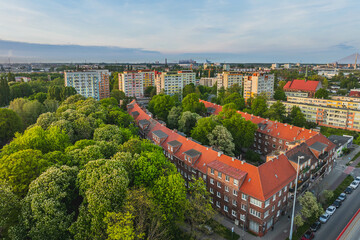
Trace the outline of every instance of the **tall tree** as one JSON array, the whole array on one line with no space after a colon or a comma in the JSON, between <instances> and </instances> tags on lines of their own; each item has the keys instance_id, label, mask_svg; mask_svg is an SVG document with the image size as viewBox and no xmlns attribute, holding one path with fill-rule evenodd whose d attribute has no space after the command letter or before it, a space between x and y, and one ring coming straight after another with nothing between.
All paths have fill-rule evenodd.
<instances>
[{"instance_id":1,"label":"tall tree","mask_svg":"<svg viewBox=\"0 0 360 240\"><path fill-rule=\"evenodd\" d=\"M0 75L0 106L5 106L9 104L10 100L10 90L7 79L6 78L4 75Z\"/></svg>"},{"instance_id":2,"label":"tall tree","mask_svg":"<svg viewBox=\"0 0 360 240\"><path fill-rule=\"evenodd\" d=\"M278 100L278 101L271 105L270 107L264 115L272 120L276 120L280 122L283 122L286 118L286 109L285 105Z\"/></svg>"},{"instance_id":3,"label":"tall tree","mask_svg":"<svg viewBox=\"0 0 360 240\"><path fill-rule=\"evenodd\" d=\"M320 88L320 89L316 91L315 95L315 99L316 98L328 99L329 97L329 93L326 89L322 88Z\"/></svg>"},{"instance_id":4,"label":"tall tree","mask_svg":"<svg viewBox=\"0 0 360 240\"><path fill-rule=\"evenodd\" d=\"M285 92L281 89L276 89L273 97L274 97L275 100L279 100L286 101L287 99Z\"/></svg>"},{"instance_id":5,"label":"tall tree","mask_svg":"<svg viewBox=\"0 0 360 240\"><path fill-rule=\"evenodd\" d=\"M208 133L212 131L219 123L218 124L215 120L215 117L205 117L207 118L202 118L197 121L195 126L191 131L191 137L202 143L204 145L209 145L209 141L207 137Z\"/></svg>"},{"instance_id":6,"label":"tall tree","mask_svg":"<svg viewBox=\"0 0 360 240\"><path fill-rule=\"evenodd\" d=\"M238 92L234 92L224 99L224 104L233 103L235 104L237 110L241 110L245 108L245 101L243 97Z\"/></svg>"},{"instance_id":7,"label":"tall tree","mask_svg":"<svg viewBox=\"0 0 360 240\"><path fill-rule=\"evenodd\" d=\"M199 103L199 98L197 94L195 93L190 93L192 94L188 94L182 101L183 112L189 111L194 113L201 114L199 115L206 113L206 109L204 103L200 102Z\"/></svg>"},{"instance_id":8,"label":"tall tree","mask_svg":"<svg viewBox=\"0 0 360 240\"><path fill-rule=\"evenodd\" d=\"M4 108L0 108L0 147L7 143L7 142L13 138L15 133L17 132L21 132L23 130L23 126L22 121L18 115L13 111L9 109Z\"/></svg>"},{"instance_id":9,"label":"tall tree","mask_svg":"<svg viewBox=\"0 0 360 240\"><path fill-rule=\"evenodd\" d=\"M258 95L260 96L255 97L255 98L252 102L251 107L251 111L254 115L259 116L264 116L264 115L267 110L267 105L266 98L262 96Z\"/></svg>"},{"instance_id":10,"label":"tall tree","mask_svg":"<svg viewBox=\"0 0 360 240\"><path fill-rule=\"evenodd\" d=\"M216 126L212 132L208 134L209 143L213 146L222 151L226 154L231 156L235 155L234 154L235 147L234 140L231 134L224 126L219 125L217 126Z\"/></svg>"},{"instance_id":11,"label":"tall tree","mask_svg":"<svg viewBox=\"0 0 360 240\"><path fill-rule=\"evenodd\" d=\"M185 111L187 112L183 112L179 120L178 126L179 124L179 130L185 133L185 134L189 134L192 129L195 125L197 121L201 118L198 114L190 112L191 111Z\"/></svg>"},{"instance_id":12,"label":"tall tree","mask_svg":"<svg viewBox=\"0 0 360 240\"><path fill-rule=\"evenodd\" d=\"M185 86L184 85L183 92L183 98L184 98L188 95L192 93L195 93L195 85L192 83L189 84Z\"/></svg>"},{"instance_id":13,"label":"tall tree","mask_svg":"<svg viewBox=\"0 0 360 240\"><path fill-rule=\"evenodd\" d=\"M179 106L174 106L170 111L168 115L167 124L168 122L168 127L172 129L177 128L178 128L178 122L180 118L182 112L182 108Z\"/></svg>"},{"instance_id":14,"label":"tall tree","mask_svg":"<svg viewBox=\"0 0 360 240\"><path fill-rule=\"evenodd\" d=\"M173 99L168 95L161 94L159 95L155 95L149 103L148 106L149 111L151 111L155 116L164 121L168 120L167 119L168 114L172 107L176 105L175 104L174 99Z\"/></svg>"}]
</instances>

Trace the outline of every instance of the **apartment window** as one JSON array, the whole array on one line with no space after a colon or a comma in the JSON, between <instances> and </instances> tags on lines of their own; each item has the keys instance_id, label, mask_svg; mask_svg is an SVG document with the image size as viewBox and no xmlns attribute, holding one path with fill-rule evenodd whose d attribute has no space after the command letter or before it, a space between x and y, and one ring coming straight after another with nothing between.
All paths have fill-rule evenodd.
<instances>
[{"instance_id":1,"label":"apartment window","mask_svg":"<svg viewBox=\"0 0 360 240\"><path fill-rule=\"evenodd\" d=\"M214 169L210 169L212 170L210 171L213 176L214 174Z\"/></svg>"},{"instance_id":2,"label":"apartment window","mask_svg":"<svg viewBox=\"0 0 360 240\"><path fill-rule=\"evenodd\" d=\"M243 221L245 221L245 215L243 214L240 215L240 220Z\"/></svg>"},{"instance_id":3,"label":"apartment window","mask_svg":"<svg viewBox=\"0 0 360 240\"><path fill-rule=\"evenodd\" d=\"M280 209L279 211L278 209L276 217L279 217L280 213Z\"/></svg>"},{"instance_id":4,"label":"apartment window","mask_svg":"<svg viewBox=\"0 0 360 240\"><path fill-rule=\"evenodd\" d=\"M219 182L217 182L217 187L220 188L221 188L221 183Z\"/></svg>"},{"instance_id":5,"label":"apartment window","mask_svg":"<svg viewBox=\"0 0 360 240\"><path fill-rule=\"evenodd\" d=\"M242 194L242 199L246 201L247 199L247 195L243 193Z\"/></svg>"},{"instance_id":6,"label":"apartment window","mask_svg":"<svg viewBox=\"0 0 360 240\"><path fill-rule=\"evenodd\" d=\"M274 194L273 197L273 201L277 200L276 199L276 194Z\"/></svg>"},{"instance_id":7,"label":"apartment window","mask_svg":"<svg viewBox=\"0 0 360 240\"><path fill-rule=\"evenodd\" d=\"M213 184L214 184L214 179L210 178L210 183Z\"/></svg>"},{"instance_id":8,"label":"apartment window","mask_svg":"<svg viewBox=\"0 0 360 240\"><path fill-rule=\"evenodd\" d=\"M227 203L229 201L227 196L225 195L224 194L224 199Z\"/></svg>"},{"instance_id":9,"label":"apartment window","mask_svg":"<svg viewBox=\"0 0 360 240\"><path fill-rule=\"evenodd\" d=\"M185 161L187 161L187 156L185 155L184 159L185 157Z\"/></svg>"},{"instance_id":10,"label":"apartment window","mask_svg":"<svg viewBox=\"0 0 360 240\"><path fill-rule=\"evenodd\" d=\"M287 190L287 186L284 187L284 192L288 191Z\"/></svg>"},{"instance_id":11,"label":"apartment window","mask_svg":"<svg viewBox=\"0 0 360 240\"><path fill-rule=\"evenodd\" d=\"M227 175L226 175L225 179L228 183L230 181L230 177Z\"/></svg>"},{"instance_id":12,"label":"apartment window","mask_svg":"<svg viewBox=\"0 0 360 240\"><path fill-rule=\"evenodd\" d=\"M278 201L278 207L280 207L281 201L282 200Z\"/></svg>"},{"instance_id":13,"label":"apartment window","mask_svg":"<svg viewBox=\"0 0 360 240\"><path fill-rule=\"evenodd\" d=\"M244 211L246 211L246 205L245 204L241 204L241 209Z\"/></svg>"},{"instance_id":14,"label":"apartment window","mask_svg":"<svg viewBox=\"0 0 360 240\"><path fill-rule=\"evenodd\" d=\"M237 217L236 211L232 210L232 216Z\"/></svg>"},{"instance_id":15,"label":"apartment window","mask_svg":"<svg viewBox=\"0 0 360 240\"><path fill-rule=\"evenodd\" d=\"M228 208L225 204L224 206L224 211L227 212L228 212Z\"/></svg>"},{"instance_id":16,"label":"apartment window","mask_svg":"<svg viewBox=\"0 0 360 240\"><path fill-rule=\"evenodd\" d=\"M185 171L184 175L186 179L187 177L187 173Z\"/></svg>"},{"instance_id":17,"label":"apartment window","mask_svg":"<svg viewBox=\"0 0 360 240\"><path fill-rule=\"evenodd\" d=\"M265 208L269 206L270 202L270 200L266 200L265 203Z\"/></svg>"},{"instance_id":18,"label":"apartment window","mask_svg":"<svg viewBox=\"0 0 360 240\"><path fill-rule=\"evenodd\" d=\"M228 192L229 192L229 190L228 186L225 185L225 191Z\"/></svg>"},{"instance_id":19,"label":"apartment window","mask_svg":"<svg viewBox=\"0 0 360 240\"><path fill-rule=\"evenodd\" d=\"M266 218L269 214L269 210L264 213L264 218Z\"/></svg>"},{"instance_id":20,"label":"apartment window","mask_svg":"<svg viewBox=\"0 0 360 240\"><path fill-rule=\"evenodd\" d=\"M282 192L282 190L280 190L279 193L279 198L281 196Z\"/></svg>"},{"instance_id":21,"label":"apartment window","mask_svg":"<svg viewBox=\"0 0 360 240\"><path fill-rule=\"evenodd\" d=\"M258 200L251 197L250 199L250 203L261 208L262 206L262 202Z\"/></svg>"},{"instance_id":22,"label":"apartment window","mask_svg":"<svg viewBox=\"0 0 360 240\"><path fill-rule=\"evenodd\" d=\"M221 198L221 193L219 192L217 192L217 197Z\"/></svg>"},{"instance_id":23,"label":"apartment window","mask_svg":"<svg viewBox=\"0 0 360 240\"><path fill-rule=\"evenodd\" d=\"M250 214L259 218L261 218L261 213L257 211L254 209L250 208Z\"/></svg>"},{"instance_id":24,"label":"apartment window","mask_svg":"<svg viewBox=\"0 0 360 240\"><path fill-rule=\"evenodd\" d=\"M284 203L286 200L286 196L284 196L283 201Z\"/></svg>"},{"instance_id":25,"label":"apartment window","mask_svg":"<svg viewBox=\"0 0 360 240\"><path fill-rule=\"evenodd\" d=\"M214 194L212 193L214 193L213 188L209 188L210 193Z\"/></svg>"},{"instance_id":26,"label":"apartment window","mask_svg":"<svg viewBox=\"0 0 360 240\"><path fill-rule=\"evenodd\" d=\"M218 172L218 178L222 179L220 178L222 178L222 173L220 172Z\"/></svg>"},{"instance_id":27,"label":"apartment window","mask_svg":"<svg viewBox=\"0 0 360 240\"><path fill-rule=\"evenodd\" d=\"M238 180L234 179L234 185L238 186L239 182Z\"/></svg>"},{"instance_id":28,"label":"apartment window","mask_svg":"<svg viewBox=\"0 0 360 240\"><path fill-rule=\"evenodd\" d=\"M275 209L275 205L273 205L272 207L272 211L273 213Z\"/></svg>"},{"instance_id":29,"label":"apartment window","mask_svg":"<svg viewBox=\"0 0 360 240\"><path fill-rule=\"evenodd\" d=\"M216 206L220 208L220 202L218 201L216 201Z\"/></svg>"},{"instance_id":30,"label":"apartment window","mask_svg":"<svg viewBox=\"0 0 360 240\"><path fill-rule=\"evenodd\" d=\"M236 196L237 196L237 191L235 190L233 190L233 195Z\"/></svg>"},{"instance_id":31,"label":"apartment window","mask_svg":"<svg viewBox=\"0 0 360 240\"><path fill-rule=\"evenodd\" d=\"M232 204L235 206L237 206L237 204L236 200L232 200Z\"/></svg>"}]
</instances>

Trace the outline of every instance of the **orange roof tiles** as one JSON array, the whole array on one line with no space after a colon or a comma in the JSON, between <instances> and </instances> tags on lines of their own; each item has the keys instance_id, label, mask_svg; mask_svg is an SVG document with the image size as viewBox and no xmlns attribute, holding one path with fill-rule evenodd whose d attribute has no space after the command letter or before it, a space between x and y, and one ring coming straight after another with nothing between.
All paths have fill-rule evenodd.
<instances>
[{"instance_id":1,"label":"orange roof tiles","mask_svg":"<svg viewBox=\"0 0 360 240\"><path fill-rule=\"evenodd\" d=\"M295 79L291 81L288 81L285 85L283 89L284 91L291 90L306 91L315 92L318 86L319 82L320 81L312 81L306 80L308 81Z\"/></svg>"}]
</instances>

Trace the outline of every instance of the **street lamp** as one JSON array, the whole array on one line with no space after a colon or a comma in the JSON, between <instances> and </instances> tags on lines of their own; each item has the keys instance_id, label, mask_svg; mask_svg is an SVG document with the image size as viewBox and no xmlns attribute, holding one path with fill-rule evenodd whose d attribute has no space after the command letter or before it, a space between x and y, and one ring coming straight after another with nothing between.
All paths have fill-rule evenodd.
<instances>
[{"instance_id":1,"label":"street lamp","mask_svg":"<svg viewBox=\"0 0 360 240\"><path fill-rule=\"evenodd\" d=\"M295 210L296 197L297 191L298 178L299 172L299 165L300 159L304 159L304 156L298 156L297 166L297 170L295 186L295 190L293 204L292 212L291 225L290 231L289 240L292 240L293 230L293 226Z\"/></svg>"}]
</instances>

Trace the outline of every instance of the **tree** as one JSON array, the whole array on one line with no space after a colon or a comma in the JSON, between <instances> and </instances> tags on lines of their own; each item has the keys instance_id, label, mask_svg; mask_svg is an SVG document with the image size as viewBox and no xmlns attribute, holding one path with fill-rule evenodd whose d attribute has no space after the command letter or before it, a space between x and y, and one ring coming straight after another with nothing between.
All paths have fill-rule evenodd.
<instances>
[{"instance_id":1,"label":"tree","mask_svg":"<svg viewBox=\"0 0 360 240\"><path fill-rule=\"evenodd\" d=\"M14 137L15 132L20 132L23 130L23 126L22 121L18 115L13 111L9 109L4 108L0 108L0 147L1 147Z\"/></svg>"},{"instance_id":2,"label":"tree","mask_svg":"<svg viewBox=\"0 0 360 240\"><path fill-rule=\"evenodd\" d=\"M202 178L194 179L194 182L190 182L189 191L189 197L186 203L185 218L189 221L191 228L191 235L192 235L194 227L199 225L204 224L211 219L215 212L212 207L210 201L210 193L207 191L206 186Z\"/></svg>"},{"instance_id":3,"label":"tree","mask_svg":"<svg viewBox=\"0 0 360 240\"><path fill-rule=\"evenodd\" d=\"M183 220L186 200L186 194L185 183L183 177L179 173L175 173L167 176L163 176L156 180L155 184L153 188L154 199L162 213L162 218L165 223L172 225L175 223L175 220Z\"/></svg>"},{"instance_id":4,"label":"tree","mask_svg":"<svg viewBox=\"0 0 360 240\"><path fill-rule=\"evenodd\" d=\"M76 95L77 93L76 89L74 87L66 86L64 87L62 87L60 93L60 100L63 101L69 97L73 95ZM56 100L60 101L57 99L56 99Z\"/></svg>"},{"instance_id":5,"label":"tree","mask_svg":"<svg viewBox=\"0 0 360 240\"><path fill-rule=\"evenodd\" d=\"M265 112L267 111L267 107L266 98L262 96L257 96L253 101L251 105L251 111L254 115L259 116L264 116Z\"/></svg>"},{"instance_id":6,"label":"tree","mask_svg":"<svg viewBox=\"0 0 360 240\"><path fill-rule=\"evenodd\" d=\"M218 116L220 120L224 119L228 119L232 117L233 115L237 114L236 111L236 107L234 103L229 103L224 105L221 112L219 112Z\"/></svg>"},{"instance_id":7,"label":"tree","mask_svg":"<svg viewBox=\"0 0 360 240\"><path fill-rule=\"evenodd\" d=\"M237 110L241 110L245 108L245 101L243 97L238 92L234 92L224 99L224 104L233 103L235 104Z\"/></svg>"},{"instance_id":8,"label":"tree","mask_svg":"<svg viewBox=\"0 0 360 240\"><path fill-rule=\"evenodd\" d=\"M110 97L112 97L116 99L119 104L120 100L124 99L126 97L124 92L117 89L113 89L110 94Z\"/></svg>"},{"instance_id":9,"label":"tree","mask_svg":"<svg viewBox=\"0 0 360 240\"><path fill-rule=\"evenodd\" d=\"M202 118L197 121L195 126L191 131L191 137L202 143L204 145L209 145L209 141L207 136L209 132L211 132L219 123L215 121L215 117L205 117L207 118Z\"/></svg>"},{"instance_id":10,"label":"tree","mask_svg":"<svg viewBox=\"0 0 360 240\"><path fill-rule=\"evenodd\" d=\"M101 159L99 160L91 161L86 164L84 169L79 172L78 177L78 183L80 194L84 199L80 207L80 211L76 221L72 225L70 228L70 232L74 235L74 239L104 239L106 236L106 225L103 220L105 217L107 212L120 212L126 195L126 190L129 182L126 171L124 169L121 162L114 160L109 160Z\"/></svg>"},{"instance_id":11,"label":"tree","mask_svg":"<svg viewBox=\"0 0 360 240\"><path fill-rule=\"evenodd\" d=\"M46 99L43 104L44 104L45 107L45 111L48 112L56 112L56 110L57 110L59 106L59 102L57 100L51 99Z\"/></svg>"},{"instance_id":12,"label":"tree","mask_svg":"<svg viewBox=\"0 0 360 240\"><path fill-rule=\"evenodd\" d=\"M242 94L242 88L239 84L235 83L237 84L234 84L227 89L227 93L231 95L231 94L236 93Z\"/></svg>"},{"instance_id":13,"label":"tree","mask_svg":"<svg viewBox=\"0 0 360 240\"><path fill-rule=\"evenodd\" d=\"M287 97L285 93L282 89L276 89L273 97L276 101L277 100L286 101L287 99Z\"/></svg>"},{"instance_id":14,"label":"tree","mask_svg":"<svg viewBox=\"0 0 360 240\"><path fill-rule=\"evenodd\" d=\"M25 126L28 126L36 122L37 119L39 115L45 111L43 104L42 104L36 100L29 101L29 100L19 98L12 101L11 102L9 108L17 113L21 118Z\"/></svg>"},{"instance_id":15,"label":"tree","mask_svg":"<svg viewBox=\"0 0 360 240\"><path fill-rule=\"evenodd\" d=\"M161 94L159 95L155 95L149 103L148 106L149 111L153 113L155 116L164 121L168 120L167 119L168 114L172 107L176 106L175 105L174 99L173 99L168 95Z\"/></svg>"},{"instance_id":16,"label":"tree","mask_svg":"<svg viewBox=\"0 0 360 240\"><path fill-rule=\"evenodd\" d=\"M292 124L299 127L303 127L307 124L306 119L304 115L301 111L299 107L295 106L293 106L289 116L290 118L291 124Z\"/></svg>"},{"instance_id":17,"label":"tree","mask_svg":"<svg viewBox=\"0 0 360 240\"><path fill-rule=\"evenodd\" d=\"M268 118L272 120L276 120L280 122L283 122L286 118L286 109L285 105L278 100L276 103L272 104L265 114Z\"/></svg>"},{"instance_id":18,"label":"tree","mask_svg":"<svg viewBox=\"0 0 360 240\"><path fill-rule=\"evenodd\" d=\"M114 125L105 125L101 127L96 129L95 128L93 140L98 141L112 141L116 143L118 145L123 143L129 140L131 136L131 133L129 129L125 128L120 128Z\"/></svg>"},{"instance_id":19,"label":"tree","mask_svg":"<svg viewBox=\"0 0 360 240\"><path fill-rule=\"evenodd\" d=\"M0 181L0 238L9 239L10 239L8 232L9 228L10 228L18 223L18 218L20 214L21 209L20 200L18 196L14 194L11 187L6 183L2 181Z\"/></svg>"},{"instance_id":20,"label":"tree","mask_svg":"<svg viewBox=\"0 0 360 240\"><path fill-rule=\"evenodd\" d=\"M76 179L78 171L76 167L60 166L62 167L51 167L30 184L29 190L22 203L22 216L24 219L24 224L28 231L28 236L32 239L71 239L71 235L68 229L71 225L79 204L78 194L78 190L76 186Z\"/></svg>"},{"instance_id":21,"label":"tree","mask_svg":"<svg viewBox=\"0 0 360 240\"><path fill-rule=\"evenodd\" d=\"M286 84L286 81L279 81L278 86L279 89L283 90L283 88Z\"/></svg>"},{"instance_id":22,"label":"tree","mask_svg":"<svg viewBox=\"0 0 360 240\"><path fill-rule=\"evenodd\" d=\"M10 100L10 90L7 79L6 78L4 75L0 75L0 106L5 106L9 104Z\"/></svg>"},{"instance_id":23,"label":"tree","mask_svg":"<svg viewBox=\"0 0 360 240\"><path fill-rule=\"evenodd\" d=\"M184 98L188 95L192 93L195 93L195 85L192 83L189 84L185 86L184 85L183 92L183 98Z\"/></svg>"},{"instance_id":24,"label":"tree","mask_svg":"<svg viewBox=\"0 0 360 240\"><path fill-rule=\"evenodd\" d=\"M55 100L60 101L62 100L61 98L61 94L62 90L61 87L57 86L51 86L50 88L49 86L48 93L48 99L53 99Z\"/></svg>"},{"instance_id":25,"label":"tree","mask_svg":"<svg viewBox=\"0 0 360 240\"><path fill-rule=\"evenodd\" d=\"M170 111L168 115L167 121L168 123L168 127L172 129L174 129L178 128L178 122L180 118L182 111L182 109L179 105L178 107L174 106Z\"/></svg>"},{"instance_id":26,"label":"tree","mask_svg":"<svg viewBox=\"0 0 360 240\"><path fill-rule=\"evenodd\" d=\"M192 94L188 94L182 101L183 112L189 111L194 113L201 114L199 115L204 114L206 113L206 109L204 103L200 102L199 101L198 95L195 93L190 93Z\"/></svg>"},{"instance_id":27,"label":"tree","mask_svg":"<svg viewBox=\"0 0 360 240\"><path fill-rule=\"evenodd\" d=\"M130 125L134 123L134 121L133 117L121 109L115 109L109 111L107 117L107 123L116 125L122 127L126 128L130 126Z\"/></svg>"},{"instance_id":28,"label":"tree","mask_svg":"<svg viewBox=\"0 0 360 240\"><path fill-rule=\"evenodd\" d=\"M324 78L322 82L322 85L324 89L327 89L329 84L328 80L325 78Z\"/></svg>"},{"instance_id":29,"label":"tree","mask_svg":"<svg viewBox=\"0 0 360 240\"><path fill-rule=\"evenodd\" d=\"M334 194L334 192L330 190L324 190L321 195L320 198L321 200L320 201L324 204L325 204L333 198Z\"/></svg>"},{"instance_id":30,"label":"tree","mask_svg":"<svg viewBox=\"0 0 360 240\"><path fill-rule=\"evenodd\" d=\"M147 86L144 91L144 96L147 97L151 97L151 98L156 95L156 87L154 86Z\"/></svg>"},{"instance_id":31,"label":"tree","mask_svg":"<svg viewBox=\"0 0 360 240\"><path fill-rule=\"evenodd\" d=\"M301 215L301 214L298 213L298 215L297 213L294 219L294 222L297 227L301 227L304 223L304 221Z\"/></svg>"},{"instance_id":32,"label":"tree","mask_svg":"<svg viewBox=\"0 0 360 240\"><path fill-rule=\"evenodd\" d=\"M303 196L299 197L299 201L301 206L301 212L300 210L301 216L305 219L318 219L323 212L323 210L320 203L318 203L315 196L310 192L305 192L305 194Z\"/></svg>"},{"instance_id":33,"label":"tree","mask_svg":"<svg viewBox=\"0 0 360 240\"><path fill-rule=\"evenodd\" d=\"M0 160L0 180L7 181L9 185L13 188L14 193L20 196L24 196L28 189L29 184L35 179L50 165L43 157L41 151L37 150L27 149L8 155L3 156Z\"/></svg>"},{"instance_id":34,"label":"tree","mask_svg":"<svg viewBox=\"0 0 360 240\"><path fill-rule=\"evenodd\" d=\"M222 151L226 154L232 156L234 155L235 145L233 141L233 138L231 134L224 126L219 125L214 128L212 132L208 134L209 143L213 146Z\"/></svg>"},{"instance_id":35,"label":"tree","mask_svg":"<svg viewBox=\"0 0 360 240\"><path fill-rule=\"evenodd\" d=\"M41 127L45 130L54 122L58 120L57 119L55 113L49 112L48 112L41 114L38 118L36 124Z\"/></svg>"},{"instance_id":36,"label":"tree","mask_svg":"<svg viewBox=\"0 0 360 240\"><path fill-rule=\"evenodd\" d=\"M185 111L187 112L183 112L179 120L178 124L179 126L179 130L185 133L185 134L189 134L192 129L195 125L197 121L201 118L198 114L190 112L191 111Z\"/></svg>"},{"instance_id":37,"label":"tree","mask_svg":"<svg viewBox=\"0 0 360 240\"><path fill-rule=\"evenodd\" d=\"M33 100L34 100L34 99L39 101L40 103L44 103L44 102L47 98L47 94L42 92L38 92L40 93L36 93L35 95L30 96L30 99Z\"/></svg>"},{"instance_id":38,"label":"tree","mask_svg":"<svg viewBox=\"0 0 360 240\"><path fill-rule=\"evenodd\" d=\"M320 89L316 91L315 95L315 99L316 98L328 99L329 97L329 93L326 89L322 88L320 88Z\"/></svg>"}]
</instances>

